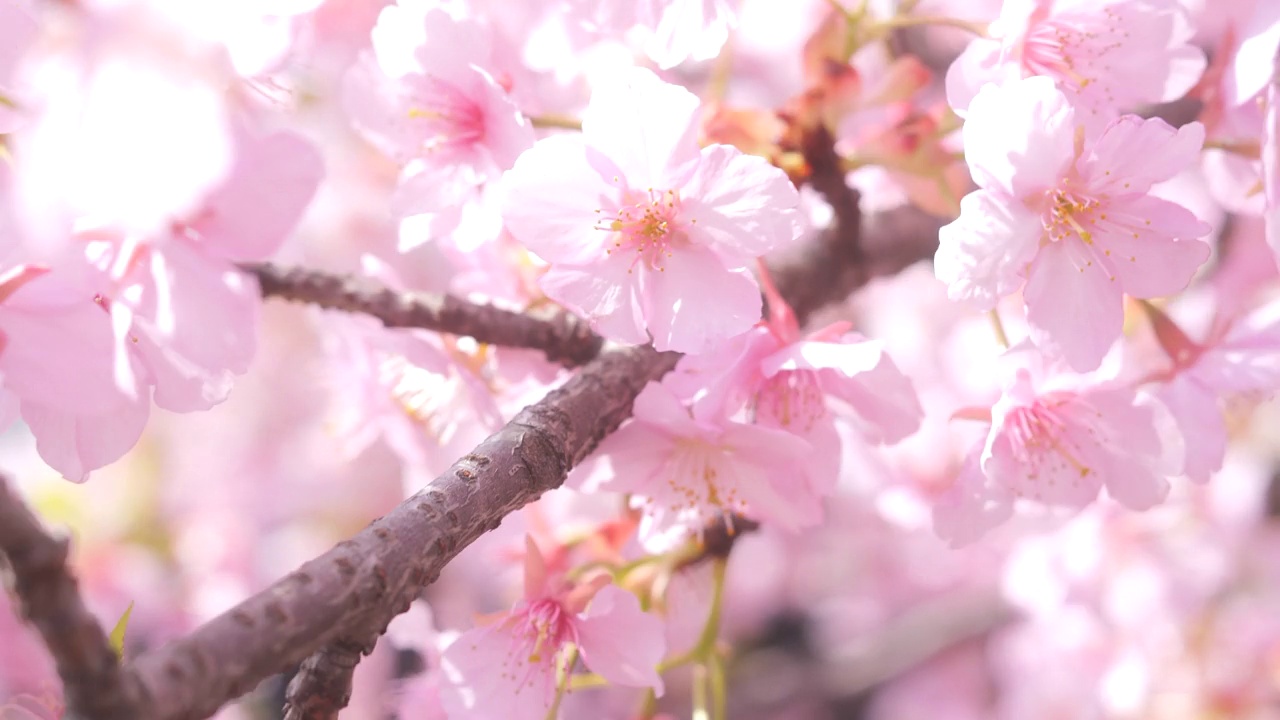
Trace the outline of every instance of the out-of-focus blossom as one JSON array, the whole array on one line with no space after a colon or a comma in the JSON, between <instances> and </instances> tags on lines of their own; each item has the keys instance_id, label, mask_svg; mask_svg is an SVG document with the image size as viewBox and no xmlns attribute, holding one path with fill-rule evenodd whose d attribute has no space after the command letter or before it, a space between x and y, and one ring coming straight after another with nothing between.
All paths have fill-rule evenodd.
<instances>
[{"instance_id":1,"label":"out-of-focus blossom","mask_svg":"<svg viewBox=\"0 0 1280 720\"><path fill-rule=\"evenodd\" d=\"M1206 66L1205 54L1190 42L1192 33L1183 8L1174 2L1151 0L1011 0L1003 4L999 19L990 26L991 39L975 39L949 69L946 81L948 102L963 115L984 84L1007 82L1031 76L1046 76L1083 111L1079 121L1090 126L1104 124L1120 112L1135 110L1139 105L1174 100L1185 94L1199 79Z\"/></svg>"},{"instance_id":2,"label":"out-of-focus blossom","mask_svg":"<svg viewBox=\"0 0 1280 720\"><path fill-rule=\"evenodd\" d=\"M706 60L716 56L728 38L729 32L737 23L737 16L731 4L725 0L569 0L570 12L581 22L609 35L621 36L631 31L638 35L638 42L649 57L663 69L669 69L689 59Z\"/></svg>"},{"instance_id":3,"label":"out-of-focus blossom","mask_svg":"<svg viewBox=\"0 0 1280 720\"><path fill-rule=\"evenodd\" d=\"M526 543L524 596L513 608L490 625L465 632L443 651L441 659L445 679L440 696L451 720L497 717L534 720L545 718L556 696L557 671L568 672L563 666L563 651L572 643L588 668L614 684L632 687L651 687L661 694L664 683L655 668L666 652L660 619L643 611L636 596L610 583L606 576L576 586L548 573L539 549L530 538Z\"/></svg>"}]
</instances>

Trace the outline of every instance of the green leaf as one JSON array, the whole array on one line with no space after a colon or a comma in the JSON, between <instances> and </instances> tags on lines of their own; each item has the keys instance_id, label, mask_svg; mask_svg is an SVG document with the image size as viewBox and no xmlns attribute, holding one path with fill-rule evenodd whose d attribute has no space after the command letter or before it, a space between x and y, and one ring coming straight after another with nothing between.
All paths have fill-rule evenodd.
<instances>
[{"instance_id":1,"label":"green leaf","mask_svg":"<svg viewBox=\"0 0 1280 720\"><path fill-rule=\"evenodd\" d=\"M126 629L134 606L132 601L109 635L109 641L111 646L115 651L118 657L123 658L124 645Z\"/></svg>"}]
</instances>

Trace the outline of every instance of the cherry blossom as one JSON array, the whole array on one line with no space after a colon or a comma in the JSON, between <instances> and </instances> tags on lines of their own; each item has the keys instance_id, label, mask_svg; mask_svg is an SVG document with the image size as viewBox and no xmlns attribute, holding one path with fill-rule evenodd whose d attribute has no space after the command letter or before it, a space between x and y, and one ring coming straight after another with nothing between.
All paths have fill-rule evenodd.
<instances>
[{"instance_id":1,"label":"cherry blossom","mask_svg":"<svg viewBox=\"0 0 1280 720\"><path fill-rule=\"evenodd\" d=\"M728 38L729 32L738 23L732 4L723 0L594 0L569 0L569 8L581 21L606 33L622 35L632 30L637 31L640 37L639 42L645 53L662 69L669 69L687 60L706 60L717 55Z\"/></svg>"},{"instance_id":2,"label":"cherry blossom","mask_svg":"<svg viewBox=\"0 0 1280 720\"><path fill-rule=\"evenodd\" d=\"M748 266L758 257L795 239L798 195L784 173L767 162L721 144L698 150L696 142L698 100L685 89L664 83L650 72L637 70L595 91L584 115L582 136L547 137L522 156L504 177L503 219L513 236L553 265L541 282L548 296L585 315L597 331L615 340L637 344L652 341L658 349L697 353L750 328L760 317L762 300Z\"/></svg>"},{"instance_id":3,"label":"cherry blossom","mask_svg":"<svg viewBox=\"0 0 1280 720\"><path fill-rule=\"evenodd\" d=\"M1032 76L1048 77L1083 110L1082 123L1107 122L1120 111L1135 109L1142 104L1170 101L1183 95L1198 81L1206 66L1205 53L1190 43L1192 33L1183 9L1175 3L1150 0L1013 0L1003 3L1000 18L990 26L991 39L975 39L949 69L946 80L948 102L963 114L986 82L1002 83Z\"/></svg>"},{"instance_id":4,"label":"cherry blossom","mask_svg":"<svg viewBox=\"0 0 1280 720\"><path fill-rule=\"evenodd\" d=\"M1168 478L1181 472L1181 447L1173 448L1157 429L1158 416L1150 403L1140 401L1133 390L1121 386L1093 385L1065 376L1053 378L1037 388L1028 369L1019 369L990 413L991 423L984 445L967 460L953 486L939 501L934 510L935 529L943 539L957 545L971 542L1010 516L1013 502L1021 498L1045 506L1079 510L1094 502L1103 486L1111 497L1131 510L1147 510L1164 500L1170 488Z\"/></svg>"},{"instance_id":5,"label":"cherry blossom","mask_svg":"<svg viewBox=\"0 0 1280 720\"><path fill-rule=\"evenodd\" d=\"M438 8L419 14L398 5L383 9L373 35L375 53L366 53L346 77L345 104L355 126L384 152L404 165L400 185L392 202L393 212L400 217L426 215L435 220L430 231L441 235L454 229L461 219L460 212L478 186L501 175L534 140L532 128L497 80L488 70L488 44L481 27L472 20L457 20ZM412 248L417 242L407 242L402 249Z\"/></svg>"},{"instance_id":6,"label":"cherry blossom","mask_svg":"<svg viewBox=\"0 0 1280 720\"><path fill-rule=\"evenodd\" d=\"M612 683L632 687L651 687L661 695L663 683L655 668L665 651L661 619L642 611L637 597L601 578L574 587L549 574L537 545L526 539L524 597L508 612L488 626L466 631L444 650L440 659L445 677L440 697L451 719L496 717L539 720L546 717L556 696L557 672L562 670L563 652L569 644L576 648L586 666Z\"/></svg>"},{"instance_id":7,"label":"cherry blossom","mask_svg":"<svg viewBox=\"0 0 1280 720\"><path fill-rule=\"evenodd\" d=\"M698 532L722 513L739 513L792 531L821 521L820 486L829 486L831 481L806 478L811 447L802 439L786 431L760 425L694 417L663 384L649 384L636 400L633 420L602 442L591 461L574 470L569 481L587 491L632 492L635 505L645 512L640 529L641 537L662 545Z\"/></svg>"},{"instance_id":8,"label":"cherry blossom","mask_svg":"<svg viewBox=\"0 0 1280 720\"><path fill-rule=\"evenodd\" d=\"M1000 298L1022 289L1033 342L1081 371L1094 369L1121 332L1123 293L1143 299L1172 294L1184 289L1209 254L1209 246L1198 239L1211 230L1186 208L1151 194L1152 186L1192 164L1203 140L1203 127L1194 122L1176 130L1160 120L1124 116L1111 122L1097 137L1090 137L1076 121L1077 112L1047 78L1035 77L1000 86L987 86L974 100L964 130L965 156L979 189L962 198L960 218L941 229L935 264L937 277L948 285L949 296L989 310Z\"/></svg>"}]
</instances>

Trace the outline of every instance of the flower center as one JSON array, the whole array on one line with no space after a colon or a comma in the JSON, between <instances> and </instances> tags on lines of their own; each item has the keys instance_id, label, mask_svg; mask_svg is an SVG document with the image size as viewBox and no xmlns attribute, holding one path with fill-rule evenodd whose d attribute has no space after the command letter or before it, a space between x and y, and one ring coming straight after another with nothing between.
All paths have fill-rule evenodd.
<instances>
[{"instance_id":1,"label":"flower center","mask_svg":"<svg viewBox=\"0 0 1280 720\"><path fill-rule=\"evenodd\" d=\"M1048 214L1044 221L1045 228L1051 241L1061 241L1072 235L1076 235L1086 244L1093 244L1093 233L1091 229L1099 219L1106 219L1106 215L1100 212L1101 204L1097 199L1081 197L1069 191L1055 188L1047 193L1049 204Z\"/></svg>"},{"instance_id":2,"label":"flower center","mask_svg":"<svg viewBox=\"0 0 1280 720\"><path fill-rule=\"evenodd\" d=\"M746 504L739 495L731 477L722 477L714 457L720 450L703 442L694 440L684 440L679 443L666 467L667 504L669 511L686 516L709 519L724 511L746 511Z\"/></svg>"},{"instance_id":3,"label":"flower center","mask_svg":"<svg viewBox=\"0 0 1280 720\"><path fill-rule=\"evenodd\" d=\"M483 114L476 104L452 86L429 77L424 80L425 86L416 98L417 104L408 110L407 117L418 125L421 133L422 152L429 154L451 146L465 146L480 142L484 136Z\"/></svg>"},{"instance_id":4,"label":"flower center","mask_svg":"<svg viewBox=\"0 0 1280 720\"><path fill-rule=\"evenodd\" d=\"M1081 478L1086 476L1092 471L1067 446L1071 442L1062 436L1066 425L1054 407L1037 400L1033 404L1012 409L1005 421L1014 452L1019 461L1033 468L1038 468L1048 455L1056 456L1076 470ZM1032 473L1031 479L1037 477Z\"/></svg>"},{"instance_id":5,"label":"flower center","mask_svg":"<svg viewBox=\"0 0 1280 720\"><path fill-rule=\"evenodd\" d=\"M631 267L640 262L652 270L665 271L664 261L673 255L672 251L688 241L680 225L678 215L681 200L675 190L657 191L650 189L645 192L626 191L619 206L611 212L597 211L602 217L596 228L613 234L612 246L606 246L606 254L611 255L615 252L626 252L635 254Z\"/></svg>"},{"instance_id":6,"label":"flower center","mask_svg":"<svg viewBox=\"0 0 1280 720\"><path fill-rule=\"evenodd\" d=\"M809 370L779 372L763 384L756 398L757 417L771 420L779 426L801 434L809 432L818 421L828 414L816 372Z\"/></svg>"}]
</instances>

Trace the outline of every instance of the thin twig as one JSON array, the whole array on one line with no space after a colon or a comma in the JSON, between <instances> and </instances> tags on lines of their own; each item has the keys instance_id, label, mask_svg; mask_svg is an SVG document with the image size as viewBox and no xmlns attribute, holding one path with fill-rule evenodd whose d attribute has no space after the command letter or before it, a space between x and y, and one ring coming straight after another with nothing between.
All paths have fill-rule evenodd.
<instances>
[{"instance_id":1,"label":"thin twig","mask_svg":"<svg viewBox=\"0 0 1280 720\"><path fill-rule=\"evenodd\" d=\"M574 315L552 307L539 311L523 313L468 301L446 294L403 292L376 286L369 280L298 268L282 268L269 263L243 265L242 269L257 277L263 297L276 297L326 308L366 314L393 328L419 328L474 338L480 343L541 350L550 361L570 367L580 366L598 355L604 341Z\"/></svg>"},{"instance_id":2,"label":"thin twig","mask_svg":"<svg viewBox=\"0 0 1280 720\"><path fill-rule=\"evenodd\" d=\"M54 660L63 683L66 704L71 717L87 720L135 720L138 716L131 712L133 701L125 675L105 633L83 603L76 580L67 566L68 544L66 538L55 538L47 532L4 478L0 475L0 559L7 559L0 566L16 597L21 616L39 631Z\"/></svg>"}]
</instances>

